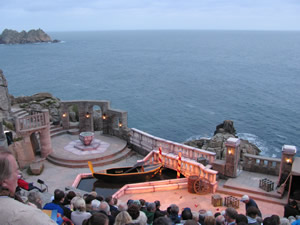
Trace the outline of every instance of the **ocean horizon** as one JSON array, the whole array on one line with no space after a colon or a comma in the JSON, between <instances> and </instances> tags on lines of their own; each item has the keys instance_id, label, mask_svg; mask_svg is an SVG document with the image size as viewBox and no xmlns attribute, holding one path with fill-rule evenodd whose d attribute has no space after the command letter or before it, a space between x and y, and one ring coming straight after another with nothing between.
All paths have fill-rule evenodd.
<instances>
[{"instance_id":1,"label":"ocean horizon","mask_svg":"<svg viewBox=\"0 0 300 225\"><path fill-rule=\"evenodd\" d=\"M300 31L228 31L206 30L145 30L143 31L102 31L80 32L49 32L50 38L61 40L61 43L47 43L16 45L0 45L0 66L8 82L9 93L15 96L26 96L41 92L49 92L62 100L110 100L112 108L121 109L128 112L128 126L142 130L156 136L178 142L212 136L216 126L226 120L233 120L239 138L246 139L255 144L262 150L262 155L273 157L281 157L281 147L286 144L300 146L299 130L300 126Z\"/></svg>"}]
</instances>

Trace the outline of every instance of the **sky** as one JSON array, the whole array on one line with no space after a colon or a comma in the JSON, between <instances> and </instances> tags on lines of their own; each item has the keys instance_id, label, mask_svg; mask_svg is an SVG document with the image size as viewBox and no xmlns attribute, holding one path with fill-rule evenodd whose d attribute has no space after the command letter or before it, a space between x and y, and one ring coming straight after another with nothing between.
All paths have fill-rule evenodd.
<instances>
[{"instance_id":1,"label":"sky","mask_svg":"<svg viewBox=\"0 0 300 225\"><path fill-rule=\"evenodd\" d=\"M6 28L20 31L40 28L46 31L83 31L106 30L150 30L173 29L222 30L300 30L300 0L0 0L0 32Z\"/></svg>"}]
</instances>

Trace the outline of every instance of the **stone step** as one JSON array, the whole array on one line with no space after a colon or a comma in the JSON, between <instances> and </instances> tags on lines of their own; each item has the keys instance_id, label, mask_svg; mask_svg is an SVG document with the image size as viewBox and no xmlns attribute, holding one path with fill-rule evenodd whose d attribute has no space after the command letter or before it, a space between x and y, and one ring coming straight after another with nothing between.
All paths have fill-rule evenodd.
<instances>
[{"instance_id":1,"label":"stone step","mask_svg":"<svg viewBox=\"0 0 300 225\"><path fill-rule=\"evenodd\" d=\"M121 149L114 153L108 155L95 157L96 156L90 155L92 156L84 159L67 159L64 157L59 156L54 153L51 153L48 157L57 161L60 161L69 163L87 163L89 161L95 162L101 160L106 160L114 157L115 156L120 154L126 151L130 151L132 150L125 146L123 149Z\"/></svg>"},{"instance_id":2,"label":"stone step","mask_svg":"<svg viewBox=\"0 0 300 225\"><path fill-rule=\"evenodd\" d=\"M29 115L29 113L23 109L19 109L21 110L18 110L14 112L13 111L13 116L15 117L22 118L20 117L24 117L28 115Z\"/></svg>"},{"instance_id":3,"label":"stone step","mask_svg":"<svg viewBox=\"0 0 300 225\"><path fill-rule=\"evenodd\" d=\"M66 134L67 132L67 130L61 130L51 133L50 131L50 136L53 137L58 136L62 134Z\"/></svg>"},{"instance_id":4,"label":"stone step","mask_svg":"<svg viewBox=\"0 0 300 225\"><path fill-rule=\"evenodd\" d=\"M55 133L59 131L62 131L63 129L63 127L59 126L52 126L51 124L50 128L50 132L51 134Z\"/></svg>"},{"instance_id":5,"label":"stone step","mask_svg":"<svg viewBox=\"0 0 300 225\"><path fill-rule=\"evenodd\" d=\"M271 192L267 192L262 190L264 192L258 191L254 189L245 188L236 186L228 185L226 185L226 182L223 186L223 187L228 189L237 190L253 194L265 196L281 199L281 195L276 192L276 190Z\"/></svg>"},{"instance_id":6,"label":"stone step","mask_svg":"<svg viewBox=\"0 0 300 225\"><path fill-rule=\"evenodd\" d=\"M88 168L88 161L92 161L94 167L102 166L118 162L130 156L135 153L128 148L124 148L124 149L114 154L104 157L97 158L93 158L88 160L79 160L75 161L62 159L59 159L50 155L47 158L48 161L56 165L71 168Z\"/></svg>"},{"instance_id":7,"label":"stone step","mask_svg":"<svg viewBox=\"0 0 300 225\"><path fill-rule=\"evenodd\" d=\"M216 192L220 193L234 196L238 197L242 197L244 195L249 195L252 199L263 201L275 204L283 205L287 204L287 194L282 198L280 199L276 197L266 197L266 196L259 193L249 193L249 190L245 191L246 190L239 190L238 188L232 189L234 188L228 188L221 185L219 185L216 191Z\"/></svg>"}]
</instances>

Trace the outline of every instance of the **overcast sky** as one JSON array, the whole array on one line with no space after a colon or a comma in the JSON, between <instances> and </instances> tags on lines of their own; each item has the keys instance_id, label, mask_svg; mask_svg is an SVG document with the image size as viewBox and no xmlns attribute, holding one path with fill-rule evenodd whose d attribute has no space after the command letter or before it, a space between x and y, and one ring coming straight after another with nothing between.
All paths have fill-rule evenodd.
<instances>
[{"instance_id":1,"label":"overcast sky","mask_svg":"<svg viewBox=\"0 0 300 225\"><path fill-rule=\"evenodd\" d=\"M164 29L213 29L246 30L300 30L300 0L0 0L0 31L6 28L19 30L17 31L41 28L47 31L116 30Z\"/></svg>"}]
</instances>

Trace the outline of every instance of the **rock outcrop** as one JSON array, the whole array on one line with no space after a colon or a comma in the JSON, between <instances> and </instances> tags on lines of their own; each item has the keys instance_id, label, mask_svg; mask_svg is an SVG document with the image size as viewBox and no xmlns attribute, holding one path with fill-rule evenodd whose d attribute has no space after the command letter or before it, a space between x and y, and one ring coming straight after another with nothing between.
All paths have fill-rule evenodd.
<instances>
[{"instance_id":1,"label":"rock outcrop","mask_svg":"<svg viewBox=\"0 0 300 225\"><path fill-rule=\"evenodd\" d=\"M31 43L48 42L58 42L58 40L55 40L53 41L49 35L45 33L42 29L33 30L27 31L29 32L24 31L18 32L14 30L6 29L5 29L0 36L0 44L20 44Z\"/></svg>"},{"instance_id":2,"label":"rock outcrop","mask_svg":"<svg viewBox=\"0 0 300 225\"><path fill-rule=\"evenodd\" d=\"M43 109L49 109L50 119L54 124L58 124L60 121L60 99L56 98L57 97L52 96L52 94L44 92L45 93L38 93L32 96L16 97L11 96L11 100L12 104L19 104L20 107L29 112L34 111L40 111Z\"/></svg>"},{"instance_id":3,"label":"rock outcrop","mask_svg":"<svg viewBox=\"0 0 300 225\"><path fill-rule=\"evenodd\" d=\"M217 153L216 154L216 158L219 159L224 159L226 155L226 148L225 143L229 137L237 137L236 135L236 131L233 125L233 121L229 120L225 120L223 123L216 126L216 129L212 138L202 138L198 140L189 141L184 143L184 144L202 149ZM253 144L246 140L241 139L240 147L240 151L241 153L240 158L242 159L244 153L252 154L257 155L261 152L259 148Z\"/></svg>"},{"instance_id":4,"label":"rock outcrop","mask_svg":"<svg viewBox=\"0 0 300 225\"><path fill-rule=\"evenodd\" d=\"M2 70L0 70L0 120L1 122L3 118L4 119L8 117L11 109L11 106L10 99L8 91L7 82Z\"/></svg>"}]
</instances>

